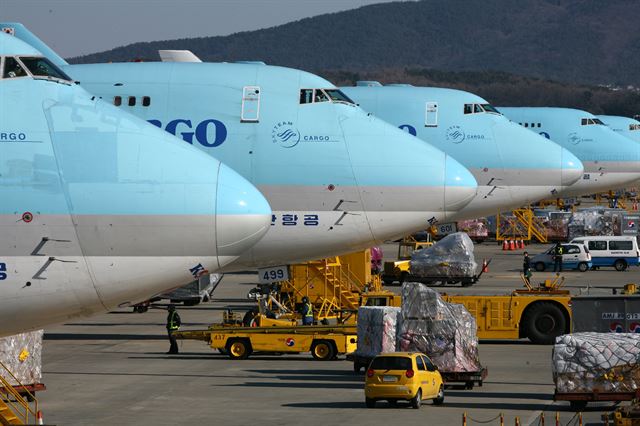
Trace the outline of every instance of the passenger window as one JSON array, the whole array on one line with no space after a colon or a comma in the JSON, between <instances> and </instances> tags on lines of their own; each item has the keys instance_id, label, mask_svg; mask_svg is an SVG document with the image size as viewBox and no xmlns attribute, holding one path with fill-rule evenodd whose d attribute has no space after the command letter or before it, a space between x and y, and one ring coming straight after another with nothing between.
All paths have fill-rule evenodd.
<instances>
[{"instance_id":1,"label":"passenger window","mask_svg":"<svg viewBox=\"0 0 640 426\"><path fill-rule=\"evenodd\" d=\"M149 107L151 102L149 96L144 96L142 99L142 106L147 107Z\"/></svg>"},{"instance_id":2,"label":"passenger window","mask_svg":"<svg viewBox=\"0 0 640 426\"><path fill-rule=\"evenodd\" d=\"M528 123L525 122L524 125L525 128L528 128Z\"/></svg>"},{"instance_id":3,"label":"passenger window","mask_svg":"<svg viewBox=\"0 0 640 426\"><path fill-rule=\"evenodd\" d=\"M607 242L605 241L590 241L589 240L588 245L589 250L607 250Z\"/></svg>"},{"instance_id":4,"label":"passenger window","mask_svg":"<svg viewBox=\"0 0 640 426\"><path fill-rule=\"evenodd\" d=\"M135 106L136 104L136 97L130 96L128 99L128 105L131 106Z\"/></svg>"},{"instance_id":5,"label":"passenger window","mask_svg":"<svg viewBox=\"0 0 640 426\"><path fill-rule=\"evenodd\" d=\"M424 357L424 361L426 366L427 371L435 371L437 370L436 366L432 363L430 359L426 357Z\"/></svg>"},{"instance_id":6,"label":"passenger window","mask_svg":"<svg viewBox=\"0 0 640 426\"><path fill-rule=\"evenodd\" d=\"M464 114L472 114L473 112L473 105L471 104L465 104L464 107Z\"/></svg>"},{"instance_id":7,"label":"passenger window","mask_svg":"<svg viewBox=\"0 0 640 426\"><path fill-rule=\"evenodd\" d=\"M567 254L579 254L580 252L580 248L579 250L578 246L570 245L568 246L566 246Z\"/></svg>"},{"instance_id":8,"label":"passenger window","mask_svg":"<svg viewBox=\"0 0 640 426\"><path fill-rule=\"evenodd\" d=\"M541 123L537 123L537 127L540 128L541 127Z\"/></svg>"},{"instance_id":9,"label":"passenger window","mask_svg":"<svg viewBox=\"0 0 640 426\"><path fill-rule=\"evenodd\" d=\"M417 369L420 371L426 371L426 367L421 356L417 356L416 359Z\"/></svg>"},{"instance_id":10,"label":"passenger window","mask_svg":"<svg viewBox=\"0 0 640 426\"><path fill-rule=\"evenodd\" d=\"M329 97L325 94L323 90L319 89L315 89L314 94L314 103L324 102L328 102L330 101Z\"/></svg>"},{"instance_id":11,"label":"passenger window","mask_svg":"<svg viewBox=\"0 0 640 426\"><path fill-rule=\"evenodd\" d=\"M313 102L313 89L302 89L300 92L300 104L309 104Z\"/></svg>"},{"instance_id":12,"label":"passenger window","mask_svg":"<svg viewBox=\"0 0 640 426\"><path fill-rule=\"evenodd\" d=\"M535 123L531 123L531 126L529 127L534 128L535 127Z\"/></svg>"},{"instance_id":13,"label":"passenger window","mask_svg":"<svg viewBox=\"0 0 640 426\"><path fill-rule=\"evenodd\" d=\"M627 250L629 251L633 249L633 246L632 241L609 241L609 246L610 250Z\"/></svg>"},{"instance_id":14,"label":"passenger window","mask_svg":"<svg viewBox=\"0 0 640 426\"><path fill-rule=\"evenodd\" d=\"M15 58L11 57L6 57L5 62L3 74L3 78L14 78L25 77L28 75L24 68L19 64Z\"/></svg>"},{"instance_id":15,"label":"passenger window","mask_svg":"<svg viewBox=\"0 0 640 426\"><path fill-rule=\"evenodd\" d=\"M122 102L122 100L121 96L115 96L113 102L115 106L121 106Z\"/></svg>"}]
</instances>

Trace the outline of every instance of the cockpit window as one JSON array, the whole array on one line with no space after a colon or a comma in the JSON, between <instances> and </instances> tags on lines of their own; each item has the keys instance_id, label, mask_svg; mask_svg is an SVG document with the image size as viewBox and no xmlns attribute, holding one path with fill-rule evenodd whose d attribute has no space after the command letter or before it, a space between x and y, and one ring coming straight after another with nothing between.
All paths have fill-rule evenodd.
<instances>
[{"instance_id":1,"label":"cockpit window","mask_svg":"<svg viewBox=\"0 0 640 426\"><path fill-rule=\"evenodd\" d=\"M582 119L581 120L581 124L582 126L589 125L604 125L604 124L600 119L596 118L584 118Z\"/></svg>"},{"instance_id":2,"label":"cockpit window","mask_svg":"<svg viewBox=\"0 0 640 426\"><path fill-rule=\"evenodd\" d=\"M42 77L71 81L71 78L45 57L20 57L20 60L35 78Z\"/></svg>"},{"instance_id":3,"label":"cockpit window","mask_svg":"<svg viewBox=\"0 0 640 426\"><path fill-rule=\"evenodd\" d=\"M300 104L306 104L313 103L313 89L302 89L300 92Z\"/></svg>"},{"instance_id":4,"label":"cockpit window","mask_svg":"<svg viewBox=\"0 0 640 426\"><path fill-rule=\"evenodd\" d=\"M12 78L26 77L28 75L24 68L20 65L16 59L12 57L6 57L4 63L4 71L3 69L2 77L7 79Z\"/></svg>"},{"instance_id":5,"label":"cockpit window","mask_svg":"<svg viewBox=\"0 0 640 426\"><path fill-rule=\"evenodd\" d=\"M489 104L464 104L464 114L490 113L501 114L496 108Z\"/></svg>"},{"instance_id":6,"label":"cockpit window","mask_svg":"<svg viewBox=\"0 0 640 426\"><path fill-rule=\"evenodd\" d=\"M326 89L325 91L328 96L330 97L333 102L339 102L353 104L355 103L345 94L339 90L337 89Z\"/></svg>"},{"instance_id":7,"label":"cockpit window","mask_svg":"<svg viewBox=\"0 0 640 426\"><path fill-rule=\"evenodd\" d=\"M300 89L300 104L305 104L325 102L356 104L350 99L344 93L337 89Z\"/></svg>"},{"instance_id":8,"label":"cockpit window","mask_svg":"<svg viewBox=\"0 0 640 426\"><path fill-rule=\"evenodd\" d=\"M323 90L319 89L315 89L314 94L314 103L325 102L329 102L330 100L328 96Z\"/></svg>"},{"instance_id":9,"label":"cockpit window","mask_svg":"<svg viewBox=\"0 0 640 426\"><path fill-rule=\"evenodd\" d=\"M489 104L482 104L482 107L485 111L486 112L490 113L501 114L496 108Z\"/></svg>"},{"instance_id":10,"label":"cockpit window","mask_svg":"<svg viewBox=\"0 0 640 426\"><path fill-rule=\"evenodd\" d=\"M640 130L640 124L630 124L629 126L629 130L631 131L635 131Z\"/></svg>"}]
</instances>

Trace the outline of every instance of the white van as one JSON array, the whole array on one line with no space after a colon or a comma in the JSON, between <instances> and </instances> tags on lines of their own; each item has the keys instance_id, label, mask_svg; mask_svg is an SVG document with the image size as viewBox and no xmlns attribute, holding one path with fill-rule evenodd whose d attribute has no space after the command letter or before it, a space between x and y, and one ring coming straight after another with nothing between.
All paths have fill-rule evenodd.
<instances>
[{"instance_id":1,"label":"white van","mask_svg":"<svg viewBox=\"0 0 640 426\"><path fill-rule=\"evenodd\" d=\"M613 267L619 271L624 271L628 266L633 265L637 266L640 262L640 252L637 241L636 236L586 236L584 237L574 238L570 243L582 243L587 247L591 255L593 266L594 268L603 267Z\"/></svg>"}]
</instances>

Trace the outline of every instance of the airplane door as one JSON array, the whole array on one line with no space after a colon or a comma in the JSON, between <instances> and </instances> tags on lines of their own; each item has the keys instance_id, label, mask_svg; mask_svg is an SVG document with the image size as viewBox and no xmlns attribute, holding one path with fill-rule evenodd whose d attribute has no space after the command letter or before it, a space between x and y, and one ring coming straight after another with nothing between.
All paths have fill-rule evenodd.
<instances>
[{"instance_id":1,"label":"airplane door","mask_svg":"<svg viewBox=\"0 0 640 426\"><path fill-rule=\"evenodd\" d=\"M245 86L243 89L242 101L241 122L259 122L260 104L260 92L261 90L259 86Z\"/></svg>"},{"instance_id":2,"label":"airplane door","mask_svg":"<svg viewBox=\"0 0 640 426\"><path fill-rule=\"evenodd\" d=\"M438 102L427 102L425 112L425 127L438 127Z\"/></svg>"}]
</instances>

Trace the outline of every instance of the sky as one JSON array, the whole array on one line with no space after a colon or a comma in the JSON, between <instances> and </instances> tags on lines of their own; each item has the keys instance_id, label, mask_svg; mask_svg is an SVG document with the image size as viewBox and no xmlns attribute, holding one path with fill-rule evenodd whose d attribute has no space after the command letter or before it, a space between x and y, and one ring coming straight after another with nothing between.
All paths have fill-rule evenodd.
<instances>
[{"instance_id":1,"label":"sky","mask_svg":"<svg viewBox=\"0 0 640 426\"><path fill-rule=\"evenodd\" d=\"M267 28L308 17L351 9L376 3L388 2L393 0L169 0L0 0L0 22L20 22L37 35L55 51L63 57L70 57L97 52L136 42L232 34L236 32Z\"/></svg>"}]
</instances>

